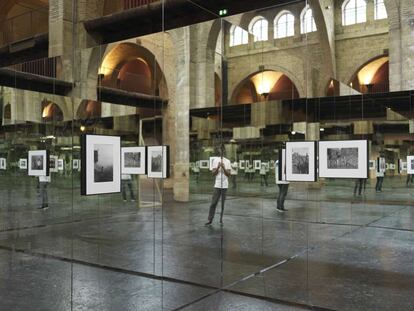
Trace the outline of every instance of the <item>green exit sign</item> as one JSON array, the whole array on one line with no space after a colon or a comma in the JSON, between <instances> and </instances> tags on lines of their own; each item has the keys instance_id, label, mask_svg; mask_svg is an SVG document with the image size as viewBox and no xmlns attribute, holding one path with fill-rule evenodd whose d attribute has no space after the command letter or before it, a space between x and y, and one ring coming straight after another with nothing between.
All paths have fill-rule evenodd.
<instances>
[{"instance_id":1,"label":"green exit sign","mask_svg":"<svg viewBox=\"0 0 414 311\"><path fill-rule=\"evenodd\" d=\"M222 9L219 11L219 15L222 16L228 15L226 14L228 13L227 9Z\"/></svg>"}]
</instances>

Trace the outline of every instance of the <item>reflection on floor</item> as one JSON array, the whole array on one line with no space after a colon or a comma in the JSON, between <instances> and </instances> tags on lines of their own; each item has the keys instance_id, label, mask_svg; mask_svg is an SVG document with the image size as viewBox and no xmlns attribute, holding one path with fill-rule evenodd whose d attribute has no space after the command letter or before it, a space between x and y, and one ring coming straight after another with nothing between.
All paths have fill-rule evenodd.
<instances>
[{"instance_id":1,"label":"reflection on floor","mask_svg":"<svg viewBox=\"0 0 414 311\"><path fill-rule=\"evenodd\" d=\"M79 189L72 190L72 179L54 178L49 190L50 209L45 211L37 210L36 183L34 179L23 179L1 176L0 181L0 301L2 310L88 310L303 310L305 305L336 310L411 310L414 303L414 247L414 207L406 204L387 204L388 197L393 191L384 189L382 204L360 200L307 200L316 190L306 192L292 191L286 205L289 211L282 215L275 212L275 194L269 194L267 198L231 196L227 199L224 226L219 226L217 217L211 227L204 227L209 205L211 188L205 188L205 194L193 195L190 203L172 202L170 193L166 192L163 207L137 208L134 202L124 203L119 194L83 198L79 196ZM334 186L328 196L346 196L353 188ZM149 188L142 192L148 202L156 192L156 188Z\"/></svg>"}]
</instances>

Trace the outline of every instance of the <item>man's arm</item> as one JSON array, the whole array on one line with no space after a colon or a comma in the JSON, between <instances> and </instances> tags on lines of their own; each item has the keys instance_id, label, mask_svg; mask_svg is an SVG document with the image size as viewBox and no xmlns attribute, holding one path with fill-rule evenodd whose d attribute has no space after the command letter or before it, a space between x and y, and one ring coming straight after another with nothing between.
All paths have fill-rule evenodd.
<instances>
[{"instance_id":1,"label":"man's arm","mask_svg":"<svg viewBox=\"0 0 414 311\"><path fill-rule=\"evenodd\" d=\"M228 177L230 177L231 173L231 169L226 169L226 168L223 162L220 163L223 169L224 174Z\"/></svg>"}]
</instances>

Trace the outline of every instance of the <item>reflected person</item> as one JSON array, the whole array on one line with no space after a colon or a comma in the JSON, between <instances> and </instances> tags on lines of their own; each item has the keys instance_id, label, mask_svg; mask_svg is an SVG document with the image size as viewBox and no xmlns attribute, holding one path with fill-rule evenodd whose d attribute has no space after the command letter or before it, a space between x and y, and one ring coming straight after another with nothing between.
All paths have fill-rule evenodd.
<instances>
[{"instance_id":1,"label":"reflected person","mask_svg":"<svg viewBox=\"0 0 414 311\"><path fill-rule=\"evenodd\" d=\"M355 196L358 191L358 195L361 196L362 194L362 189L365 194L365 192L367 179L363 178L359 178L355 180L354 195Z\"/></svg>"},{"instance_id":2,"label":"reflected person","mask_svg":"<svg viewBox=\"0 0 414 311\"><path fill-rule=\"evenodd\" d=\"M237 187L237 183L238 167L238 163L235 161L234 160L231 164L231 177L232 181L233 189L236 189Z\"/></svg>"},{"instance_id":3,"label":"reflected person","mask_svg":"<svg viewBox=\"0 0 414 311\"><path fill-rule=\"evenodd\" d=\"M376 172L376 177L377 179L375 188L376 192L382 192L382 186L385 174L383 170L379 169Z\"/></svg>"},{"instance_id":4,"label":"reflected person","mask_svg":"<svg viewBox=\"0 0 414 311\"><path fill-rule=\"evenodd\" d=\"M229 160L224 157L224 149L223 147L219 149L219 155L213 162L212 168L212 173L215 178L214 190L208 216L208 222L204 225L211 225L212 222L215 215L216 208L218 203L221 197L221 205L220 224L223 224L223 220L224 206L226 197L226 193L228 188L228 179L231 174L231 164Z\"/></svg>"},{"instance_id":5,"label":"reflected person","mask_svg":"<svg viewBox=\"0 0 414 311\"><path fill-rule=\"evenodd\" d=\"M48 184L49 184L51 180L50 176L39 176L38 179L38 191L40 201L40 205L38 208L38 209L45 210L49 208L48 201Z\"/></svg>"},{"instance_id":6,"label":"reflected person","mask_svg":"<svg viewBox=\"0 0 414 311\"><path fill-rule=\"evenodd\" d=\"M134 190L133 192L132 178L130 174L122 174L121 179L121 184L123 201L126 202L127 202L127 188L129 189L131 202L135 202L136 198L135 197Z\"/></svg>"},{"instance_id":7,"label":"reflected person","mask_svg":"<svg viewBox=\"0 0 414 311\"><path fill-rule=\"evenodd\" d=\"M277 185L279 189L279 192L277 202L277 211L280 212L284 212L288 210L286 209L285 209L284 205L287 195L289 187L289 182L285 180L283 180L281 176L279 178L279 161L276 161L275 166L275 180Z\"/></svg>"},{"instance_id":8,"label":"reflected person","mask_svg":"<svg viewBox=\"0 0 414 311\"><path fill-rule=\"evenodd\" d=\"M406 185L406 187L409 187L410 184L414 183L414 174L407 174Z\"/></svg>"},{"instance_id":9,"label":"reflected person","mask_svg":"<svg viewBox=\"0 0 414 311\"><path fill-rule=\"evenodd\" d=\"M265 164L261 164L260 172L261 182L261 186L265 186L264 185L267 187L268 186L267 175L266 165Z\"/></svg>"}]
</instances>

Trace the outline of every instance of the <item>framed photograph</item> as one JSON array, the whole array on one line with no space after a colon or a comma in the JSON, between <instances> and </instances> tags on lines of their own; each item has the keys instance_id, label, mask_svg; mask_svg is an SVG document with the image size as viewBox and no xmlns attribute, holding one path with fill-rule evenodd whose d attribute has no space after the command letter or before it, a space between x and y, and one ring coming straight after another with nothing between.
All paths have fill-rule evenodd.
<instances>
[{"instance_id":1,"label":"framed photograph","mask_svg":"<svg viewBox=\"0 0 414 311\"><path fill-rule=\"evenodd\" d=\"M33 150L28 152L28 175L31 176L49 176L49 152L46 150Z\"/></svg>"},{"instance_id":2,"label":"framed photograph","mask_svg":"<svg viewBox=\"0 0 414 311\"><path fill-rule=\"evenodd\" d=\"M210 157L209 160L209 170L212 171L213 169L213 164L216 159L219 159L219 157Z\"/></svg>"},{"instance_id":3,"label":"framed photograph","mask_svg":"<svg viewBox=\"0 0 414 311\"><path fill-rule=\"evenodd\" d=\"M395 170L395 164L394 163L390 163L389 166L389 170Z\"/></svg>"},{"instance_id":4,"label":"framed photograph","mask_svg":"<svg viewBox=\"0 0 414 311\"><path fill-rule=\"evenodd\" d=\"M239 169L244 170L245 168L245 160L239 160Z\"/></svg>"},{"instance_id":5,"label":"framed photograph","mask_svg":"<svg viewBox=\"0 0 414 311\"><path fill-rule=\"evenodd\" d=\"M23 159L19 159L19 168L23 170L27 170L27 159L21 158Z\"/></svg>"},{"instance_id":6,"label":"framed photograph","mask_svg":"<svg viewBox=\"0 0 414 311\"><path fill-rule=\"evenodd\" d=\"M369 170L375 170L376 168L376 161L374 160L369 160Z\"/></svg>"},{"instance_id":7,"label":"framed photograph","mask_svg":"<svg viewBox=\"0 0 414 311\"><path fill-rule=\"evenodd\" d=\"M81 135L81 195L90 195L110 193L119 193L121 190L121 156L120 137L118 136L90 135ZM76 160L73 160L73 166ZM77 162L79 166L79 160Z\"/></svg>"},{"instance_id":8,"label":"framed photograph","mask_svg":"<svg viewBox=\"0 0 414 311\"><path fill-rule=\"evenodd\" d=\"M79 170L80 164L80 160L78 159L73 159L72 162L72 169L75 170Z\"/></svg>"},{"instance_id":9,"label":"framed photograph","mask_svg":"<svg viewBox=\"0 0 414 311\"><path fill-rule=\"evenodd\" d=\"M126 174L143 175L147 174L146 157L146 147L143 146L139 147L125 147L121 148L122 172L122 174Z\"/></svg>"},{"instance_id":10,"label":"framed photograph","mask_svg":"<svg viewBox=\"0 0 414 311\"><path fill-rule=\"evenodd\" d=\"M316 141L298 141L296 142L286 142L286 180L289 181L315 182L317 174L316 169L317 166L316 161Z\"/></svg>"},{"instance_id":11,"label":"framed photograph","mask_svg":"<svg viewBox=\"0 0 414 311\"><path fill-rule=\"evenodd\" d=\"M255 160L253 161L254 169L256 170L260 170L261 168L261 160Z\"/></svg>"},{"instance_id":12,"label":"framed photograph","mask_svg":"<svg viewBox=\"0 0 414 311\"><path fill-rule=\"evenodd\" d=\"M58 157L54 155L50 155L49 164L50 172L58 172L58 166L56 165L58 165L57 161L58 163Z\"/></svg>"},{"instance_id":13,"label":"framed photograph","mask_svg":"<svg viewBox=\"0 0 414 311\"><path fill-rule=\"evenodd\" d=\"M407 156L407 174L414 174L414 156Z\"/></svg>"},{"instance_id":14,"label":"framed photograph","mask_svg":"<svg viewBox=\"0 0 414 311\"><path fill-rule=\"evenodd\" d=\"M404 162L403 159L399 159L398 162L398 171L400 174L405 171L407 170L407 162Z\"/></svg>"},{"instance_id":15,"label":"framed photograph","mask_svg":"<svg viewBox=\"0 0 414 311\"><path fill-rule=\"evenodd\" d=\"M368 150L368 140L342 140L340 141L319 141L319 176L326 178L368 178L368 159L369 155Z\"/></svg>"},{"instance_id":16,"label":"framed photograph","mask_svg":"<svg viewBox=\"0 0 414 311\"><path fill-rule=\"evenodd\" d=\"M269 162L261 162L261 167L265 169L266 172L269 172L270 168Z\"/></svg>"},{"instance_id":17,"label":"framed photograph","mask_svg":"<svg viewBox=\"0 0 414 311\"><path fill-rule=\"evenodd\" d=\"M169 146L147 146L147 167L148 171L147 176L150 178L169 178L169 172Z\"/></svg>"},{"instance_id":18,"label":"framed photograph","mask_svg":"<svg viewBox=\"0 0 414 311\"><path fill-rule=\"evenodd\" d=\"M7 163L6 158L0 158L0 169L2 170L6 170L7 168Z\"/></svg>"},{"instance_id":19,"label":"framed photograph","mask_svg":"<svg viewBox=\"0 0 414 311\"><path fill-rule=\"evenodd\" d=\"M377 172L384 173L385 173L386 169L386 159L384 157L381 157L377 158Z\"/></svg>"},{"instance_id":20,"label":"framed photograph","mask_svg":"<svg viewBox=\"0 0 414 311\"><path fill-rule=\"evenodd\" d=\"M208 169L209 167L209 161L207 160L200 160L199 163L200 166L198 166L202 169Z\"/></svg>"},{"instance_id":21,"label":"framed photograph","mask_svg":"<svg viewBox=\"0 0 414 311\"><path fill-rule=\"evenodd\" d=\"M63 171L64 169L64 160L62 159L58 159L57 163L58 171Z\"/></svg>"},{"instance_id":22,"label":"framed photograph","mask_svg":"<svg viewBox=\"0 0 414 311\"><path fill-rule=\"evenodd\" d=\"M386 170L389 170L390 168L388 163L384 164L387 166L385 166Z\"/></svg>"},{"instance_id":23,"label":"framed photograph","mask_svg":"<svg viewBox=\"0 0 414 311\"><path fill-rule=\"evenodd\" d=\"M278 158L277 165L278 174L277 175L278 181L286 181L286 149L280 149Z\"/></svg>"}]
</instances>

